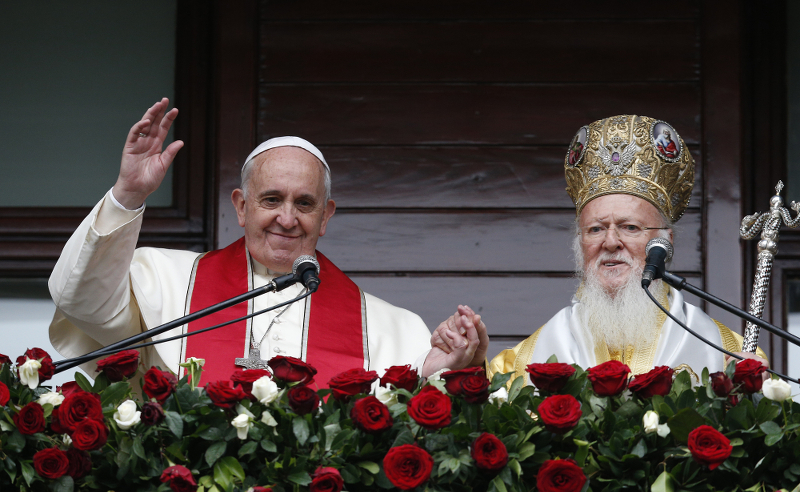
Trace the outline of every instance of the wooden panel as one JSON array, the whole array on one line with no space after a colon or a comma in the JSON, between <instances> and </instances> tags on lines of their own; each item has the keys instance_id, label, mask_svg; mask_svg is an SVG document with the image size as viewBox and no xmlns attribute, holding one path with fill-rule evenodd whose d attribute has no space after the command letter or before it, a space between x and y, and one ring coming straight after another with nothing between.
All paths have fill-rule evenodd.
<instances>
[{"instance_id":1,"label":"wooden panel","mask_svg":"<svg viewBox=\"0 0 800 492\"><path fill-rule=\"evenodd\" d=\"M364 213L346 212L334 215L329 224L327 233L319 244L318 248L344 271L355 272L573 272L573 261L571 257L571 229L574 218L574 211L518 211L471 211L456 215L439 212L391 212ZM682 272L699 272L701 266L700 241L700 216L696 211L685 215L679 223L673 269Z\"/></svg>"},{"instance_id":2,"label":"wooden panel","mask_svg":"<svg viewBox=\"0 0 800 492\"><path fill-rule=\"evenodd\" d=\"M569 20L545 22L512 20L500 22L472 21L366 23L362 22L301 22L268 24L261 32L261 83L288 82L412 82L427 81L450 82L617 82L698 80L699 56L693 56L697 42L697 27L694 21L621 22L617 20L591 20L580 21ZM608 36L609 31L622 29L626 35ZM576 60L576 45L582 47Z\"/></svg>"},{"instance_id":3,"label":"wooden panel","mask_svg":"<svg viewBox=\"0 0 800 492\"><path fill-rule=\"evenodd\" d=\"M463 277L421 276L387 277L363 276L355 274L350 276L363 290L393 304L407 309L420 315L431 331L456 311L458 304L467 304L483 317L492 340L489 352L490 358L504 349L512 347L545 323L561 309L569 305L578 281L570 277L519 276L513 277ZM697 305L694 296L687 296L687 302ZM696 285L702 281L693 276L689 281Z\"/></svg>"},{"instance_id":4,"label":"wooden panel","mask_svg":"<svg viewBox=\"0 0 800 492\"><path fill-rule=\"evenodd\" d=\"M385 0L378 3L367 0L356 0L345 2L332 2L320 0L262 0L262 20L291 20L298 21L321 20L372 20L417 19L421 20L438 19L605 19L671 19L694 18L698 16L699 2L691 0L676 0L666 6L660 3L635 0L617 0L612 4L586 0L573 0L567 4L562 2L535 2L516 0L501 2L465 2L461 0L444 0L433 2L422 0Z\"/></svg>"},{"instance_id":5,"label":"wooden panel","mask_svg":"<svg viewBox=\"0 0 800 492\"><path fill-rule=\"evenodd\" d=\"M643 114L665 120L677 128L687 144L699 143L700 121L697 116L700 106L700 93L696 84L680 83L659 84L557 85L393 85L379 86L365 85L261 86L258 134L261 141L280 135L299 135L318 145L498 144L511 145L531 145L554 144L566 146L579 127L596 120L619 114Z\"/></svg>"},{"instance_id":6,"label":"wooden panel","mask_svg":"<svg viewBox=\"0 0 800 492\"><path fill-rule=\"evenodd\" d=\"M564 165L565 147L478 147L474 146L442 147L337 147L321 148L332 170L332 195L339 208L494 208L504 207L525 208L570 208L574 205L565 190ZM696 208L702 205L702 166L695 146L692 150L696 162L695 185L690 206Z\"/></svg>"}]
</instances>

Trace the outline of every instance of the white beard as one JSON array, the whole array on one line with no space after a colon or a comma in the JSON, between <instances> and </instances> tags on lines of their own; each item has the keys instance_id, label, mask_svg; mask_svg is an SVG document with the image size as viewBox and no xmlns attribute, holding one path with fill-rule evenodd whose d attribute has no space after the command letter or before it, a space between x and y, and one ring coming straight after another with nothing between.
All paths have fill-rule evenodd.
<instances>
[{"instance_id":1,"label":"white beard","mask_svg":"<svg viewBox=\"0 0 800 492\"><path fill-rule=\"evenodd\" d=\"M577 294L580 301L578 312L587 335L595 342L604 340L610 351L622 352L626 347L632 346L635 351L649 346L656 335L659 309L641 288L641 277L644 266L642 262L636 261L626 255L613 254L602 255L595 264L583 271L583 282ZM600 264L611 259L624 261L630 265L628 277L622 285L617 288L606 290L600 282L600 276L619 277L619 272L598 272ZM655 280L649 288L656 298L662 297L666 286L659 280Z\"/></svg>"}]
</instances>

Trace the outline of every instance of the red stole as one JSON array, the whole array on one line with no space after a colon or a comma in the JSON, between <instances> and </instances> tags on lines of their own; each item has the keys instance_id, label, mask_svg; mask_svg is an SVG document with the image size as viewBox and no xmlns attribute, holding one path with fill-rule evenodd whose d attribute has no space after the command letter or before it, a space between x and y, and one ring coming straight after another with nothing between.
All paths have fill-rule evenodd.
<instances>
[{"instance_id":1,"label":"red stole","mask_svg":"<svg viewBox=\"0 0 800 492\"><path fill-rule=\"evenodd\" d=\"M328 381L337 374L348 369L365 366L365 357L368 353L365 309L361 292L357 285L322 254L315 252L320 266L320 287L306 304L303 332L303 352L300 357L318 370L315 381L318 388L327 388ZM251 287L247 253L243 238L223 249L207 253L196 262L189 292L189 312L194 312L246 292ZM200 384L218 380L227 380L237 368L234 364L234 358L249 356L248 321L244 320L221 328L183 339L182 358L194 357L206 359ZM242 302L189 324L188 331L192 332L246 315L251 309L251 303Z\"/></svg>"}]
</instances>

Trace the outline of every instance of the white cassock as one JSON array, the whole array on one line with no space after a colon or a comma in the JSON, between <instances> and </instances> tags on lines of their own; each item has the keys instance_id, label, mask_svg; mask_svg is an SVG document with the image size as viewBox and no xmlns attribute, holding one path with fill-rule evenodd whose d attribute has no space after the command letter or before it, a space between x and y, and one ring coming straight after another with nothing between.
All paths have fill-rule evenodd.
<instances>
[{"instance_id":1,"label":"white cassock","mask_svg":"<svg viewBox=\"0 0 800 492\"><path fill-rule=\"evenodd\" d=\"M725 355L696 338L661 312L659 320L661 327L656 339L652 340L649 346L621 354L610 354L604 343L594 344L587 336L578 311L580 303L573 297L572 305L563 309L532 335L514 348L503 351L490 362L490 374L514 372L516 376L523 375L530 384L525 368L528 364L545 362L554 354L559 362L576 364L585 369L613 359L620 360L628 364L634 375L646 372L657 366L665 365L675 369L689 369L695 376L701 376L703 368L707 367L711 373L723 370ZM742 337L722 324L714 320L698 308L685 302L680 291L670 288L668 302L670 313L693 330L711 342L731 352L741 351ZM765 353L758 348L757 355L766 359Z\"/></svg>"},{"instance_id":2,"label":"white cassock","mask_svg":"<svg viewBox=\"0 0 800 492\"><path fill-rule=\"evenodd\" d=\"M186 315L188 289L194 262L201 253L155 248L135 248L141 226L143 210L129 211L114 205L108 194L91 211L68 241L49 280L49 288L57 309L50 327L50 339L57 351L66 358L76 357ZM430 333L420 316L365 293L369 358L365 360L365 369L377 371L380 376L389 366L411 364L420 372L430 346ZM261 340L261 359L268 360L277 355L302 358L302 329L306 305L303 301L294 303L276 319L282 308L254 317L253 333L255 340ZM182 341L174 340L141 350L145 369L155 364L178 373ZM279 292L271 292L254 298L253 312L297 297L304 289L298 284ZM277 275L253 260L253 288L265 285ZM182 332L183 327L155 336L156 340L174 336ZM93 362L82 366L91 375L96 367Z\"/></svg>"}]
</instances>

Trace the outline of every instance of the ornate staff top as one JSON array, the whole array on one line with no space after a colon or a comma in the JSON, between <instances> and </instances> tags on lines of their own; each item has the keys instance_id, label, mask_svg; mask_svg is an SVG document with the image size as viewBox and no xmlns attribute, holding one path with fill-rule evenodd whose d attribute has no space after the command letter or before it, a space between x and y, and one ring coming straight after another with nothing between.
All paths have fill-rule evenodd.
<instances>
[{"instance_id":1,"label":"ornate staff top","mask_svg":"<svg viewBox=\"0 0 800 492\"><path fill-rule=\"evenodd\" d=\"M772 265L777 249L781 220L787 226L794 228L800 225L800 204L792 201L790 206L796 215L793 220L787 209L783 207L784 202L780 194L784 186L780 179L775 187L776 193L770 200L770 208L769 212L748 215L743 218L740 228L740 236L744 239L752 239L761 231L761 237L757 247L758 252L756 270L749 308L749 313L757 317L762 317L767 290L769 285ZM755 354L760 329L756 325L747 322L742 350Z\"/></svg>"}]
</instances>

